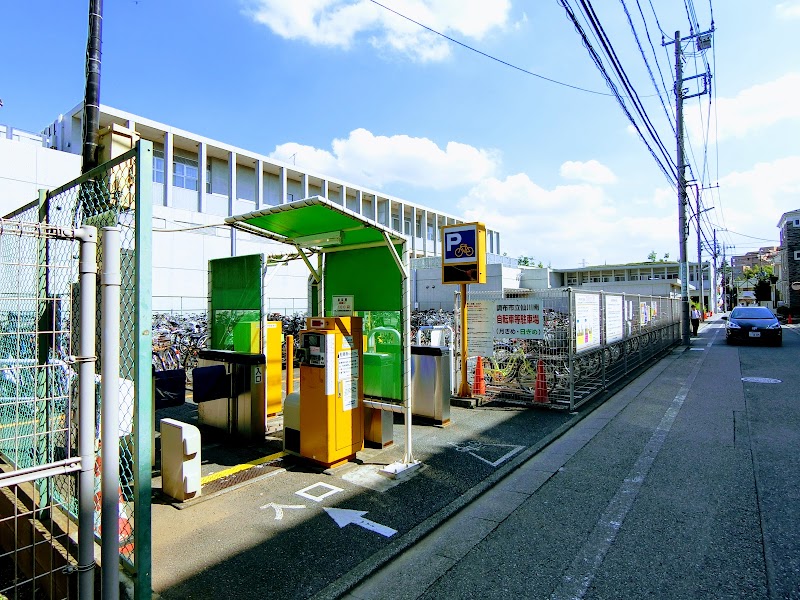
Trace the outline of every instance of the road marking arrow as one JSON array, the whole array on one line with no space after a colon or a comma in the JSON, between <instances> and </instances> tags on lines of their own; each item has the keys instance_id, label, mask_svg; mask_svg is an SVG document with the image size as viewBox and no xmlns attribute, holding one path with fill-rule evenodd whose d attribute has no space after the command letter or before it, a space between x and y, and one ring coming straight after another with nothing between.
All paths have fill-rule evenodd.
<instances>
[{"instance_id":1,"label":"road marking arrow","mask_svg":"<svg viewBox=\"0 0 800 600\"><path fill-rule=\"evenodd\" d=\"M271 508L275 510L275 520L282 520L284 513L284 509L303 509L307 507L300 505L282 505L274 503L268 503L268 504L261 506L260 509L264 509Z\"/></svg>"},{"instance_id":2,"label":"road marking arrow","mask_svg":"<svg viewBox=\"0 0 800 600\"><path fill-rule=\"evenodd\" d=\"M340 528L350 524L354 524L379 534L385 537L390 537L398 532L388 527L362 517L368 512L348 509L332 508L323 507L324 509L333 519Z\"/></svg>"}]
</instances>

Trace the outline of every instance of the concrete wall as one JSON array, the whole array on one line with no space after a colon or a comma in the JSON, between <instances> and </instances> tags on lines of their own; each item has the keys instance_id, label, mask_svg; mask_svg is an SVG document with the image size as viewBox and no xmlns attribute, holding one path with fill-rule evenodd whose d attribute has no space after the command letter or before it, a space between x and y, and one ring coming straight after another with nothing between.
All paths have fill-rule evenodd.
<instances>
[{"instance_id":1,"label":"concrete wall","mask_svg":"<svg viewBox=\"0 0 800 600\"><path fill-rule=\"evenodd\" d=\"M0 137L0 217L37 199L39 189L52 189L60 186L79 176L81 165L81 156L46 148L41 145L41 139L35 140L29 138L21 139L9 139Z\"/></svg>"}]
</instances>

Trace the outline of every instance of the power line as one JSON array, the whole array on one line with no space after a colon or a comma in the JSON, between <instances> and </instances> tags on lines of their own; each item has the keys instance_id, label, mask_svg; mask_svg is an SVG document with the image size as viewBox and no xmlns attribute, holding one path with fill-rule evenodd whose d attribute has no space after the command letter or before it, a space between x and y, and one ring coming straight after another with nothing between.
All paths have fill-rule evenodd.
<instances>
[{"instance_id":1,"label":"power line","mask_svg":"<svg viewBox=\"0 0 800 600\"><path fill-rule=\"evenodd\" d=\"M668 121L672 127L673 132L675 132L675 127L671 119L671 115L667 109L664 99L657 84L648 60L643 49L637 32L629 11L625 2L625 0L620 0L632 32L647 70L654 88L663 108ZM647 30L646 23L645 25L645 30Z\"/></svg>"},{"instance_id":2,"label":"power line","mask_svg":"<svg viewBox=\"0 0 800 600\"><path fill-rule=\"evenodd\" d=\"M477 49L417 21L397 11L374 0L369 0L370 2L430 32L462 47L499 63L528 75L562 86L587 93L603 96L613 96L613 94L592 90L563 82L535 73Z\"/></svg>"},{"instance_id":3,"label":"power line","mask_svg":"<svg viewBox=\"0 0 800 600\"><path fill-rule=\"evenodd\" d=\"M659 167L672 187L676 186L677 177L674 172L670 172L658 157L650 144L644 135L630 112L596 51L589 40L584 30L567 0L560 0L561 4L582 40L583 45L587 50L601 73L609 88L611 89L621 108L631 123L650 152Z\"/></svg>"}]
</instances>

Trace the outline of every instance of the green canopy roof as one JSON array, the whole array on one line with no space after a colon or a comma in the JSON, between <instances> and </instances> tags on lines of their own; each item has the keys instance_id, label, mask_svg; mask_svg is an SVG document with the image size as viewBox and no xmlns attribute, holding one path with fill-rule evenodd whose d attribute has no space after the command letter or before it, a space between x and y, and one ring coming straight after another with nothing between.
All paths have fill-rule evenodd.
<instances>
[{"instance_id":1,"label":"green canopy roof","mask_svg":"<svg viewBox=\"0 0 800 600\"><path fill-rule=\"evenodd\" d=\"M387 235L393 244L401 244L405 242L404 238L390 229L320 196L308 198L239 215L226 218L225 223L235 228L285 243L305 248L314 248L323 251L357 249L387 245Z\"/></svg>"}]
</instances>

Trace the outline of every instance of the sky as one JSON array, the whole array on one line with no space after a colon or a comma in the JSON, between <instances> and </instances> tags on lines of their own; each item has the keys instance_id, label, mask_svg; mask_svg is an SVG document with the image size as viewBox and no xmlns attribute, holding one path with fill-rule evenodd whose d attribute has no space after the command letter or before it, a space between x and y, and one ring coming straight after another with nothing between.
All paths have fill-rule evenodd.
<instances>
[{"instance_id":1,"label":"sky","mask_svg":"<svg viewBox=\"0 0 800 600\"><path fill-rule=\"evenodd\" d=\"M684 110L690 228L688 258L697 260L696 203L699 194L703 257L709 259L715 229L719 254L739 254L779 243L778 222L782 214L800 207L800 0L593 0L595 30L577 0L272 0L116 0L104 3L101 85L101 103L265 155L338 179L450 213L501 232L501 252L558 268L645 261L651 252L675 261L679 255L674 82L675 64L674 35L712 31L711 48L699 52L694 38L682 41L685 90ZM88 0L5 0L0 7L0 123L38 132L83 99ZM622 99L623 111L564 6L570 9ZM628 87L602 51L611 48Z\"/></svg>"}]
</instances>

